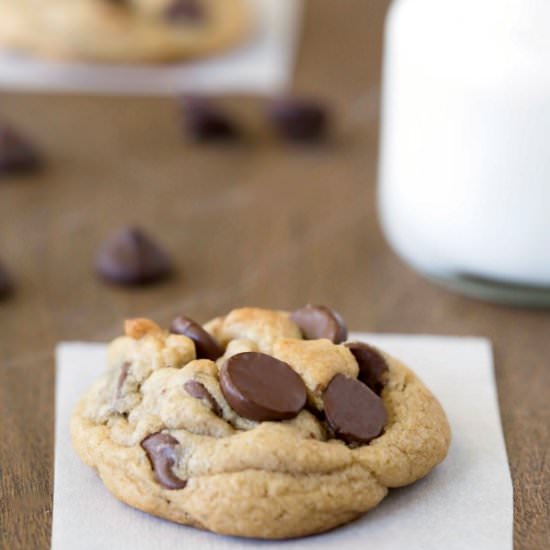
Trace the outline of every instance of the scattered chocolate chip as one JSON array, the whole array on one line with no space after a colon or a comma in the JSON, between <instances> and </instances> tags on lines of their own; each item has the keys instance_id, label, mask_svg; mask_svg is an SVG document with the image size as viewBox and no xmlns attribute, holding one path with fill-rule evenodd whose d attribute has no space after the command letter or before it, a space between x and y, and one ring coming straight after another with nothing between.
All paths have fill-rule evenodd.
<instances>
[{"instance_id":1,"label":"scattered chocolate chip","mask_svg":"<svg viewBox=\"0 0 550 550\"><path fill-rule=\"evenodd\" d=\"M220 108L215 106L212 102L205 98L194 96L187 96L182 99L183 127L189 139L199 142L226 141L230 141L239 137L239 132L237 127L231 118Z\"/></svg>"},{"instance_id":2,"label":"scattered chocolate chip","mask_svg":"<svg viewBox=\"0 0 550 550\"><path fill-rule=\"evenodd\" d=\"M195 345L196 355L197 359L209 359L214 361L223 355L223 349L213 337L200 325L191 319L183 316L178 316L172 323L170 329L171 333L184 335L193 340Z\"/></svg>"},{"instance_id":3,"label":"scattered chocolate chip","mask_svg":"<svg viewBox=\"0 0 550 550\"><path fill-rule=\"evenodd\" d=\"M305 339L309 340L326 338L337 344L343 342L347 337L347 328L341 316L336 312L327 307L308 304L304 307L295 311L291 315L291 319L298 325L302 332Z\"/></svg>"},{"instance_id":4,"label":"scattered chocolate chip","mask_svg":"<svg viewBox=\"0 0 550 550\"><path fill-rule=\"evenodd\" d=\"M0 124L0 175L17 173L30 172L37 170L41 164L41 160L39 155L35 148L21 135L8 125Z\"/></svg>"},{"instance_id":5,"label":"scattered chocolate chip","mask_svg":"<svg viewBox=\"0 0 550 550\"><path fill-rule=\"evenodd\" d=\"M121 397L121 394L122 388L127 378L131 364L128 362L124 362L120 369L120 372L117 383L116 397L117 399Z\"/></svg>"},{"instance_id":6,"label":"scattered chocolate chip","mask_svg":"<svg viewBox=\"0 0 550 550\"><path fill-rule=\"evenodd\" d=\"M171 271L170 261L164 251L144 233L139 228L125 228L112 235L101 248L96 259L96 270L107 281L122 285L140 285L155 282L165 278Z\"/></svg>"},{"instance_id":7,"label":"scattered chocolate chip","mask_svg":"<svg viewBox=\"0 0 550 550\"><path fill-rule=\"evenodd\" d=\"M376 394L380 395L384 387L384 378L389 369L385 359L377 349L365 343L359 342L351 342L344 345L350 349L358 364L360 372L358 377L361 381L369 386Z\"/></svg>"},{"instance_id":8,"label":"scattered chocolate chip","mask_svg":"<svg viewBox=\"0 0 550 550\"><path fill-rule=\"evenodd\" d=\"M0 299L8 297L13 291L13 283L11 277L5 268L0 263Z\"/></svg>"},{"instance_id":9,"label":"scattered chocolate chip","mask_svg":"<svg viewBox=\"0 0 550 550\"><path fill-rule=\"evenodd\" d=\"M292 98L280 98L271 101L268 110L268 117L271 123L281 137L289 141L300 142L317 142L323 139L327 133L328 121L328 115L326 109L320 104L311 100Z\"/></svg>"},{"instance_id":10,"label":"scattered chocolate chip","mask_svg":"<svg viewBox=\"0 0 550 550\"><path fill-rule=\"evenodd\" d=\"M324 410L329 424L338 437L351 444L366 444L381 434L387 421L387 416L382 399L375 394L369 387L356 379L348 378L341 374L337 374L331 381L323 395Z\"/></svg>"},{"instance_id":11,"label":"scattered chocolate chip","mask_svg":"<svg viewBox=\"0 0 550 550\"><path fill-rule=\"evenodd\" d=\"M215 415L222 417L223 412L219 404L207 389L202 383L194 380L189 380L183 385L188 394L197 399L205 399L210 405Z\"/></svg>"},{"instance_id":12,"label":"scattered chocolate chip","mask_svg":"<svg viewBox=\"0 0 550 550\"><path fill-rule=\"evenodd\" d=\"M177 440L168 434L158 432L149 436L140 443L147 455L155 474L157 481L166 488L173 490L185 488L187 481L179 478L174 474L173 469L176 459L175 447L179 444Z\"/></svg>"},{"instance_id":13,"label":"scattered chocolate chip","mask_svg":"<svg viewBox=\"0 0 550 550\"><path fill-rule=\"evenodd\" d=\"M240 416L257 421L281 420L295 417L306 404L306 391L304 383L297 373L287 364L266 354L254 352L244 352L230 357L224 364L221 370L220 380L223 393L229 404Z\"/></svg>"},{"instance_id":14,"label":"scattered chocolate chip","mask_svg":"<svg viewBox=\"0 0 550 550\"><path fill-rule=\"evenodd\" d=\"M166 19L169 21L178 22L191 22L195 23L203 21L205 16L203 5L197 0L172 0L172 1L165 10L164 14Z\"/></svg>"}]
</instances>

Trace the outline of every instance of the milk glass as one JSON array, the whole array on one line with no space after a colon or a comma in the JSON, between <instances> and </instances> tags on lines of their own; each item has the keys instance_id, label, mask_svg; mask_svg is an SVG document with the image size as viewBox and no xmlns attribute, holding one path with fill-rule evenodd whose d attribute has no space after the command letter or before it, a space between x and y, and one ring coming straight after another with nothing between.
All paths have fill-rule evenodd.
<instances>
[{"instance_id":1,"label":"milk glass","mask_svg":"<svg viewBox=\"0 0 550 550\"><path fill-rule=\"evenodd\" d=\"M379 188L379 211L384 232L396 251L417 270L456 289L475 296L520 304L550 304L550 0L398 0L391 6L386 25Z\"/></svg>"}]
</instances>

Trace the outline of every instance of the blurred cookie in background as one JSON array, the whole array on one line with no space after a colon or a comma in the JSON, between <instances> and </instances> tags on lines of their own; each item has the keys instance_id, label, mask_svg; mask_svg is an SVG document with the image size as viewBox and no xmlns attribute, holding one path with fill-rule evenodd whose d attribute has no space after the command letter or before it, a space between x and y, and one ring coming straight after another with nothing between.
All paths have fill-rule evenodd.
<instances>
[{"instance_id":1,"label":"blurred cookie in background","mask_svg":"<svg viewBox=\"0 0 550 550\"><path fill-rule=\"evenodd\" d=\"M44 56L105 62L156 62L180 60L201 56L225 50L245 39L253 27L253 13L247 0L78 0L45 0L38 5L35 0L0 0L0 45Z\"/></svg>"}]
</instances>

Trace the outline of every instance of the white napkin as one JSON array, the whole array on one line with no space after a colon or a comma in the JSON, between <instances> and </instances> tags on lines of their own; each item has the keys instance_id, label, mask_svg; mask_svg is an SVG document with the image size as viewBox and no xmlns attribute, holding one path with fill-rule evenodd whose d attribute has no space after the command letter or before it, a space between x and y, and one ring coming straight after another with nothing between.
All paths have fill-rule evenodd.
<instances>
[{"instance_id":1,"label":"white napkin","mask_svg":"<svg viewBox=\"0 0 550 550\"><path fill-rule=\"evenodd\" d=\"M113 548L119 550L171 550L185 548L200 550L271 548L329 550L349 550L370 548L378 550L512 550L512 489L498 410L490 344L484 339L420 336L401 336L356 334L353 338L364 339L400 358L410 365L439 398L447 413L453 430L453 441L448 458L426 478L406 488L391 491L381 504L358 521L325 534L285 542L249 540L219 536L152 517L122 504L109 494L93 470L81 463L72 449L69 434L69 415L77 399L104 368L106 347L100 344L64 343L57 348L57 362L55 471L52 550L61 550Z\"/></svg>"},{"instance_id":2,"label":"white napkin","mask_svg":"<svg viewBox=\"0 0 550 550\"><path fill-rule=\"evenodd\" d=\"M290 82L303 5L303 0L248 0L257 15L257 23L253 36L235 49L219 56L193 62L162 65L111 65L47 60L0 51L0 89L8 89L42 91L46 90L76 92L170 95L183 92L206 93L248 93L273 94L283 91Z\"/></svg>"}]
</instances>

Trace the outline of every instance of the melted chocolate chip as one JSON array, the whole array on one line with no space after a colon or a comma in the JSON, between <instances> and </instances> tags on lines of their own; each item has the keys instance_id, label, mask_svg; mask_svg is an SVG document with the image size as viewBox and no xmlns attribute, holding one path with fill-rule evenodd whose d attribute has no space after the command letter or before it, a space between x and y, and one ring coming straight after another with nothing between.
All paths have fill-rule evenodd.
<instances>
[{"instance_id":1,"label":"melted chocolate chip","mask_svg":"<svg viewBox=\"0 0 550 550\"><path fill-rule=\"evenodd\" d=\"M289 141L300 142L317 142L324 138L327 132L328 120L328 115L326 109L318 103L311 100L298 99L294 98L282 98L271 101L268 111L268 116L271 123L282 138Z\"/></svg>"},{"instance_id":2,"label":"melted chocolate chip","mask_svg":"<svg viewBox=\"0 0 550 550\"><path fill-rule=\"evenodd\" d=\"M230 357L224 364L221 370L220 382L223 393L229 404L240 416L257 421L281 420L295 417L306 404L306 389L301 377L287 364L266 354L254 352L245 352Z\"/></svg>"},{"instance_id":3,"label":"melted chocolate chip","mask_svg":"<svg viewBox=\"0 0 550 550\"><path fill-rule=\"evenodd\" d=\"M165 10L164 14L166 19L177 23L182 22L186 23L189 22L195 23L204 21L205 13L203 5L197 0L172 0L172 1Z\"/></svg>"},{"instance_id":4,"label":"melted chocolate chip","mask_svg":"<svg viewBox=\"0 0 550 550\"><path fill-rule=\"evenodd\" d=\"M291 318L298 326L301 330L305 339L309 340L326 338L337 344L343 342L347 337L347 328L341 316L336 312L324 306L316 306L309 304L304 307L295 311L291 314Z\"/></svg>"},{"instance_id":5,"label":"melted chocolate chip","mask_svg":"<svg viewBox=\"0 0 550 550\"><path fill-rule=\"evenodd\" d=\"M344 345L350 349L358 364L360 372L358 377L362 382L366 384L376 393L380 395L384 387L384 382L385 376L389 369L387 364L381 353L375 348L367 344L360 342L351 342Z\"/></svg>"},{"instance_id":6,"label":"melted chocolate chip","mask_svg":"<svg viewBox=\"0 0 550 550\"><path fill-rule=\"evenodd\" d=\"M214 361L223 355L223 349L213 337L200 325L191 319L183 316L178 316L172 323L170 329L171 333L184 335L193 340L195 347L197 359L209 359Z\"/></svg>"},{"instance_id":7,"label":"melted chocolate chip","mask_svg":"<svg viewBox=\"0 0 550 550\"><path fill-rule=\"evenodd\" d=\"M191 140L199 142L226 141L233 140L239 136L239 132L233 120L220 108L215 106L212 102L205 98L193 96L187 96L182 99L183 127L186 134Z\"/></svg>"},{"instance_id":8,"label":"melted chocolate chip","mask_svg":"<svg viewBox=\"0 0 550 550\"><path fill-rule=\"evenodd\" d=\"M175 447L179 444L177 440L168 434L160 433L151 434L140 443L147 455L156 477L157 481L167 489L175 490L185 488L187 481L179 478L174 474L173 469L176 459Z\"/></svg>"},{"instance_id":9,"label":"melted chocolate chip","mask_svg":"<svg viewBox=\"0 0 550 550\"><path fill-rule=\"evenodd\" d=\"M110 282L122 285L138 285L151 283L165 278L171 271L170 261L164 251L139 228L125 228L114 234L103 244L96 258L96 269L103 278Z\"/></svg>"},{"instance_id":10,"label":"melted chocolate chip","mask_svg":"<svg viewBox=\"0 0 550 550\"><path fill-rule=\"evenodd\" d=\"M121 397L121 394L122 388L127 378L131 365L129 362L125 362L121 367L117 383L116 397L117 399Z\"/></svg>"},{"instance_id":11,"label":"melted chocolate chip","mask_svg":"<svg viewBox=\"0 0 550 550\"><path fill-rule=\"evenodd\" d=\"M323 395L324 410L329 424L338 437L351 444L366 444L381 434L387 421L387 416L382 399L375 394L370 388L356 379L348 378L341 374L337 374L331 381Z\"/></svg>"},{"instance_id":12,"label":"melted chocolate chip","mask_svg":"<svg viewBox=\"0 0 550 550\"><path fill-rule=\"evenodd\" d=\"M7 298L13 291L13 283L11 278L9 274L5 268L0 263L0 299Z\"/></svg>"},{"instance_id":13,"label":"melted chocolate chip","mask_svg":"<svg viewBox=\"0 0 550 550\"><path fill-rule=\"evenodd\" d=\"M39 155L35 148L22 136L12 128L6 125L0 125L0 175L35 171L41 166L41 160Z\"/></svg>"},{"instance_id":14,"label":"melted chocolate chip","mask_svg":"<svg viewBox=\"0 0 550 550\"><path fill-rule=\"evenodd\" d=\"M215 415L222 417L223 412L219 404L207 389L202 383L194 380L189 380L183 385L188 394L197 399L205 399L210 405Z\"/></svg>"}]
</instances>

